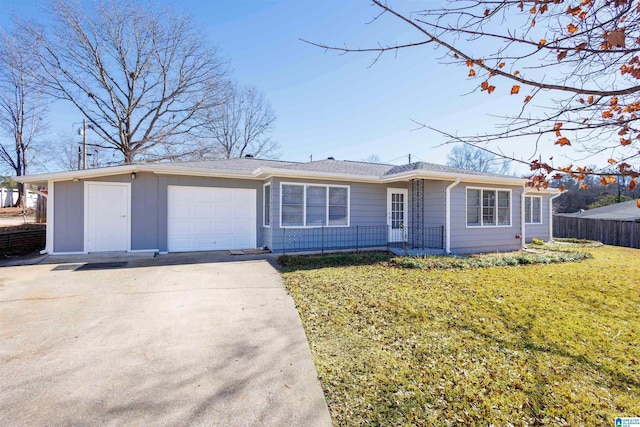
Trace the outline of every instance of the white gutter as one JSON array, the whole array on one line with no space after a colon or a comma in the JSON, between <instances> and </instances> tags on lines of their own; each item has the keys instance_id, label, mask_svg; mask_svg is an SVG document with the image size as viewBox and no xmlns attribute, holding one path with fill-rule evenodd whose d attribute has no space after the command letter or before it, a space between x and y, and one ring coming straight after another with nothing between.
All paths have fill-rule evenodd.
<instances>
[{"instance_id":1,"label":"white gutter","mask_svg":"<svg viewBox=\"0 0 640 427\"><path fill-rule=\"evenodd\" d=\"M451 211L450 192L452 188L456 186L460 183L461 179L459 176L453 183L446 187L445 194L445 251L447 255L451 253L450 247L451 223Z\"/></svg>"},{"instance_id":2,"label":"white gutter","mask_svg":"<svg viewBox=\"0 0 640 427\"><path fill-rule=\"evenodd\" d=\"M553 210L552 203L554 199L562 195L564 191L562 191L557 194L549 198L549 214L548 212L549 220L549 236L550 240L553 240Z\"/></svg>"},{"instance_id":3,"label":"white gutter","mask_svg":"<svg viewBox=\"0 0 640 427\"><path fill-rule=\"evenodd\" d=\"M490 183L508 185L523 185L527 180L522 178L484 175L458 173L442 172L422 170L414 170L381 177L380 181L384 183L399 181L403 181L409 179L427 179L450 180L460 178L463 182L478 183Z\"/></svg>"},{"instance_id":4,"label":"white gutter","mask_svg":"<svg viewBox=\"0 0 640 427\"><path fill-rule=\"evenodd\" d=\"M61 172L27 176L15 177L16 181L24 183L44 183L52 181L80 180L84 179L142 172L148 172L163 175L178 175L263 180L273 177L279 177L305 179L321 179L338 181L347 180L355 182L388 183L417 179L455 180L459 178L463 181L473 183L498 184L514 186L523 184L525 180L520 178L466 174L419 170L414 170L388 176L364 175L292 169L283 169L271 167L261 167L251 171L241 171L224 169L194 168L177 167L166 164L135 164L112 167Z\"/></svg>"},{"instance_id":5,"label":"white gutter","mask_svg":"<svg viewBox=\"0 0 640 427\"><path fill-rule=\"evenodd\" d=\"M257 178L266 179L274 177L308 179L308 178L317 179L333 180L342 181L347 180L355 182L381 182L381 177L373 175L363 175L340 173L316 171L289 169L283 169L268 167L262 167L253 171L252 175Z\"/></svg>"},{"instance_id":6,"label":"white gutter","mask_svg":"<svg viewBox=\"0 0 640 427\"><path fill-rule=\"evenodd\" d=\"M46 234L45 249L40 252L42 254L48 253L49 254L53 253L54 245L54 181L48 181L48 196L46 200L47 202L47 211Z\"/></svg>"}]
</instances>

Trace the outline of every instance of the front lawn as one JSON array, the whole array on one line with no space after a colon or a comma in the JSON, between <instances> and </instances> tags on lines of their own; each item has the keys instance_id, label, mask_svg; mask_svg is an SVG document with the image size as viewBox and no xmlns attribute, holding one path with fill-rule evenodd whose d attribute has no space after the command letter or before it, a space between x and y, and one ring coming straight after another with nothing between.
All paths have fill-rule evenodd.
<instances>
[{"instance_id":1,"label":"front lawn","mask_svg":"<svg viewBox=\"0 0 640 427\"><path fill-rule=\"evenodd\" d=\"M443 269L400 268L389 256L373 255L360 259L353 255L349 265L335 266L316 258L298 259L283 268L284 280L299 310L335 425L516 425L613 425L617 416L640 416L640 250L604 246L588 249L594 258L570 263Z\"/></svg>"}]
</instances>

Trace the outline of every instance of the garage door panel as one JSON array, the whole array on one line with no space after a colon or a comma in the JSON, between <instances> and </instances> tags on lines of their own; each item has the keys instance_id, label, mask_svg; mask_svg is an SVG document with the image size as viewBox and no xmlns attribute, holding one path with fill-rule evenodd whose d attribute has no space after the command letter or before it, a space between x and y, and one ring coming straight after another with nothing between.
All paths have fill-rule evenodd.
<instances>
[{"instance_id":1,"label":"garage door panel","mask_svg":"<svg viewBox=\"0 0 640 427\"><path fill-rule=\"evenodd\" d=\"M236 198L235 195L235 191L237 190L227 189L221 189L221 191L215 193L215 197L214 199L216 202L227 203L233 202Z\"/></svg>"},{"instance_id":2,"label":"garage door panel","mask_svg":"<svg viewBox=\"0 0 640 427\"><path fill-rule=\"evenodd\" d=\"M215 212L214 214L216 218L233 218L238 212L242 210L233 206L229 204L219 205L215 206ZM235 202L230 202L233 203Z\"/></svg>"},{"instance_id":3,"label":"garage door panel","mask_svg":"<svg viewBox=\"0 0 640 427\"><path fill-rule=\"evenodd\" d=\"M206 237L215 231L215 224L211 221L192 220L190 224L190 229L186 232L190 235L196 237L200 237L200 235L206 235L202 237Z\"/></svg>"},{"instance_id":4,"label":"garage door panel","mask_svg":"<svg viewBox=\"0 0 640 427\"><path fill-rule=\"evenodd\" d=\"M251 194L249 193L235 193L234 195L237 201L245 203L249 203L251 200Z\"/></svg>"},{"instance_id":5,"label":"garage door panel","mask_svg":"<svg viewBox=\"0 0 640 427\"><path fill-rule=\"evenodd\" d=\"M187 218L191 217L191 210L189 206L186 201L180 201L174 200L173 203L169 203L168 208L168 216L174 218Z\"/></svg>"},{"instance_id":6,"label":"garage door panel","mask_svg":"<svg viewBox=\"0 0 640 427\"><path fill-rule=\"evenodd\" d=\"M237 205L233 207L234 211L234 217L237 218L248 219L252 217L253 217L253 212L248 211L243 209L239 206L237 206ZM240 202L243 204L246 202Z\"/></svg>"},{"instance_id":7,"label":"garage door panel","mask_svg":"<svg viewBox=\"0 0 640 427\"><path fill-rule=\"evenodd\" d=\"M172 198L174 202L187 202L193 199L193 194L187 189L181 190L183 189L176 191L172 194ZM171 207L171 205L168 206Z\"/></svg>"},{"instance_id":8,"label":"garage door panel","mask_svg":"<svg viewBox=\"0 0 640 427\"><path fill-rule=\"evenodd\" d=\"M210 247L212 243L212 240L208 238L204 237L197 237L192 239L192 240L195 250L210 250Z\"/></svg>"},{"instance_id":9,"label":"garage door panel","mask_svg":"<svg viewBox=\"0 0 640 427\"><path fill-rule=\"evenodd\" d=\"M190 217L195 218L213 218L214 214L215 207L211 204L199 203L194 203L194 204L190 213Z\"/></svg>"},{"instance_id":10,"label":"garage door panel","mask_svg":"<svg viewBox=\"0 0 640 427\"><path fill-rule=\"evenodd\" d=\"M181 251L185 250L190 247L191 243L191 239L189 238L185 238L177 236L172 239L172 251Z\"/></svg>"},{"instance_id":11,"label":"garage door panel","mask_svg":"<svg viewBox=\"0 0 640 427\"><path fill-rule=\"evenodd\" d=\"M256 246L256 190L250 189L235 189L225 188L168 186L168 250L172 252L252 248Z\"/></svg>"},{"instance_id":12,"label":"garage door panel","mask_svg":"<svg viewBox=\"0 0 640 427\"><path fill-rule=\"evenodd\" d=\"M172 232L176 237L180 235L189 235L191 232L191 225L189 222L179 221L174 219L173 221Z\"/></svg>"},{"instance_id":13,"label":"garage door panel","mask_svg":"<svg viewBox=\"0 0 640 427\"><path fill-rule=\"evenodd\" d=\"M242 225L238 223L234 223L232 227L233 230L236 235L249 235L249 234L243 226L242 228Z\"/></svg>"}]
</instances>

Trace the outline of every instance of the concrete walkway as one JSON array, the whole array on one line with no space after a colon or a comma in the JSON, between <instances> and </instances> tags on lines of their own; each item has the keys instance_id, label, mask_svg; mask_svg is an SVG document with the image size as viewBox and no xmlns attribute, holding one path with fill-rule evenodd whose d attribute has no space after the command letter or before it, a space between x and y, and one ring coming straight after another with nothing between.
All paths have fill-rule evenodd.
<instances>
[{"instance_id":1,"label":"concrete walkway","mask_svg":"<svg viewBox=\"0 0 640 427\"><path fill-rule=\"evenodd\" d=\"M221 254L207 253L149 258L104 261L87 265L81 256L68 264L44 264L0 268L0 425L196 425L219 426L331 426L331 421L298 314L276 271L265 256L225 257Z\"/></svg>"}]
</instances>

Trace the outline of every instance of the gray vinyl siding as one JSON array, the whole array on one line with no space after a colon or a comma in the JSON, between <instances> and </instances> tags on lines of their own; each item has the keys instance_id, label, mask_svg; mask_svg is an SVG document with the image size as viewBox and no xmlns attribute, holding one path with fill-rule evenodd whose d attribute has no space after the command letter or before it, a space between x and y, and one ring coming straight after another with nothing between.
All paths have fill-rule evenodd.
<instances>
[{"instance_id":1,"label":"gray vinyl siding","mask_svg":"<svg viewBox=\"0 0 640 427\"><path fill-rule=\"evenodd\" d=\"M159 191L159 178L157 175L145 173L138 173L136 179L132 181L131 196L131 250L157 250L159 247Z\"/></svg>"},{"instance_id":2,"label":"gray vinyl siding","mask_svg":"<svg viewBox=\"0 0 640 427\"><path fill-rule=\"evenodd\" d=\"M451 190L451 252L456 253L466 253L520 250L521 240L515 236L521 235L520 206L522 187L516 187L474 184L462 182ZM468 227L466 221L466 193L467 187L503 190L511 190L511 226L502 226Z\"/></svg>"},{"instance_id":3,"label":"gray vinyl siding","mask_svg":"<svg viewBox=\"0 0 640 427\"><path fill-rule=\"evenodd\" d=\"M83 182L79 181L68 181L54 183L54 233L53 252L82 252L84 249L84 195Z\"/></svg>"},{"instance_id":4,"label":"gray vinyl siding","mask_svg":"<svg viewBox=\"0 0 640 427\"><path fill-rule=\"evenodd\" d=\"M435 181L425 180L424 185L424 227L436 227L445 225L445 217L446 187L452 183L448 181Z\"/></svg>"},{"instance_id":5,"label":"gray vinyl siding","mask_svg":"<svg viewBox=\"0 0 640 427\"><path fill-rule=\"evenodd\" d=\"M131 183L131 250L167 250L167 193L168 185L252 189L256 191L256 246L267 246L275 252L281 251L289 231L280 227L280 188L282 182L349 186L349 209L350 219L348 227L328 227L324 230L344 246L386 246L387 204L387 188L411 189L409 182L385 184L282 178L273 178L267 181L138 173L135 180L128 174L91 179L91 181ZM520 206L522 187L479 185L462 182L451 190L451 250L455 253L514 250L520 249L520 241L515 235L521 235ZM84 181L67 181L54 183L54 252L80 252L84 250ZM504 227L466 227L466 191L468 187L511 189L511 225ZM445 198L446 188L452 181L440 181L424 180L424 226L429 227L441 227L445 225ZM548 196L544 196L542 202L542 224L527 224L527 241L534 237L548 240ZM271 182L271 227L263 227L263 190L265 182ZM316 239L325 238L320 229L306 228L299 232ZM378 233L362 240L367 227ZM411 220L411 201L409 196L407 218Z\"/></svg>"},{"instance_id":6,"label":"gray vinyl siding","mask_svg":"<svg viewBox=\"0 0 640 427\"><path fill-rule=\"evenodd\" d=\"M132 180L130 174L126 174L97 178L89 179L86 181L97 182L110 182L131 183L131 250L158 250L158 205L158 176L151 173L136 173L136 180Z\"/></svg>"},{"instance_id":7,"label":"gray vinyl siding","mask_svg":"<svg viewBox=\"0 0 640 427\"><path fill-rule=\"evenodd\" d=\"M525 224L525 236L526 242L531 242L533 238L536 238L545 241L551 240L551 236L549 236L549 195L541 195L542 199L541 206L541 224L535 224L531 223ZM534 196L538 196L535 191L528 195Z\"/></svg>"},{"instance_id":8,"label":"gray vinyl siding","mask_svg":"<svg viewBox=\"0 0 640 427\"><path fill-rule=\"evenodd\" d=\"M379 246L381 241L386 239L386 232L381 228L387 225L387 188L408 188L407 183L401 183L385 185L351 182L281 178L273 178L272 183L272 214L271 227L265 230L271 233L271 243L270 247L275 253L283 250L283 243L287 238L287 233L291 234L296 230L304 230L297 233L305 233L315 239L321 239L319 229L308 228L300 229L291 228L286 230L280 227L280 197L281 183L291 183L348 186L350 187L350 218L349 227L326 227L333 229L326 232L340 237L344 246L356 247L356 226L378 226L375 231L363 229L359 230L365 235L357 234L364 246L374 245ZM370 237L363 233L371 233ZM318 241L318 250L320 247L320 241Z\"/></svg>"},{"instance_id":9,"label":"gray vinyl siding","mask_svg":"<svg viewBox=\"0 0 640 427\"><path fill-rule=\"evenodd\" d=\"M261 181L163 175L157 175L150 173L137 173L135 181L131 179L131 174L126 174L92 179L88 181L105 182L131 182L131 250L167 250L167 186L172 185L255 189L257 202L256 225L257 234L256 239L258 247L264 245L262 221L263 197ZM84 181L66 181L54 183L54 252L84 252Z\"/></svg>"}]
</instances>

